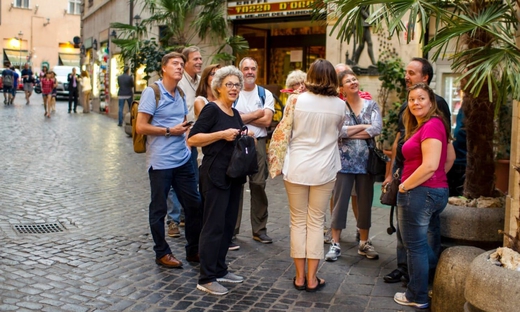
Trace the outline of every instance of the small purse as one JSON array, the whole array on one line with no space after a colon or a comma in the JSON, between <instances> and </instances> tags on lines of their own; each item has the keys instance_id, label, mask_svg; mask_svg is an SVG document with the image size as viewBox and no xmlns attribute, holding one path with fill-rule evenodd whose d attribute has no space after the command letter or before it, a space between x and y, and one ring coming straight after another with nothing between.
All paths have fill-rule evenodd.
<instances>
[{"instance_id":1,"label":"small purse","mask_svg":"<svg viewBox=\"0 0 520 312\"><path fill-rule=\"evenodd\" d=\"M291 95L291 96L285 109L284 115L282 119L278 124L273 132L270 142L267 155L268 169L271 178L275 178L276 176L281 174L290 139L292 135L292 130L294 118L294 110L297 98L297 95Z\"/></svg>"},{"instance_id":2,"label":"small purse","mask_svg":"<svg viewBox=\"0 0 520 312\"><path fill-rule=\"evenodd\" d=\"M258 172L258 165L256 147L255 139L248 135L248 128L245 126L243 126L239 135L236 137L234 149L226 173L226 175L231 178L239 178L247 176Z\"/></svg>"},{"instance_id":3,"label":"small purse","mask_svg":"<svg viewBox=\"0 0 520 312\"><path fill-rule=\"evenodd\" d=\"M399 168L394 174L393 174L391 182L385 185L382 185L382 190L381 194L380 199L381 204L392 206L396 206L397 202L397 195L400 182Z\"/></svg>"},{"instance_id":4,"label":"small purse","mask_svg":"<svg viewBox=\"0 0 520 312\"><path fill-rule=\"evenodd\" d=\"M365 140L368 147L369 152L366 169L367 173L378 176L386 174L386 163L391 160L384 153L384 152L376 147L374 138L370 138ZM359 124L357 119L353 111L348 102L345 101L350 111L350 113L356 124Z\"/></svg>"}]
</instances>

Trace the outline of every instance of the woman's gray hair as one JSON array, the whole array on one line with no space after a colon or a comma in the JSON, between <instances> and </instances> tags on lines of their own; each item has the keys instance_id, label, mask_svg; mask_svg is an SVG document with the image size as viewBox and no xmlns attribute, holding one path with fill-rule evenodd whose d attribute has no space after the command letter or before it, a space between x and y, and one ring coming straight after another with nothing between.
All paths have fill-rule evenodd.
<instances>
[{"instance_id":1,"label":"woman's gray hair","mask_svg":"<svg viewBox=\"0 0 520 312\"><path fill-rule=\"evenodd\" d=\"M211 89L215 97L218 98L220 94L219 94L217 89L221 87L223 82L225 78L231 75L238 77L240 85L240 90L237 91L239 91L243 89L244 85L244 81L242 72L239 69L232 65L231 65L220 68L216 71L211 84Z\"/></svg>"},{"instance_id":2,"label":"woman's gray hair","mask_svg":"<svg viewBox=\"0 0 520 312\"><path fill-rule=\"evenodd\" d=\"M293 70L295 71L291 71L287 77L286 82L286 87L290 88L294 85L298 83L302 83L305 81L307 74L304 72L300 70Z\"/></svg>"}]
</instances>

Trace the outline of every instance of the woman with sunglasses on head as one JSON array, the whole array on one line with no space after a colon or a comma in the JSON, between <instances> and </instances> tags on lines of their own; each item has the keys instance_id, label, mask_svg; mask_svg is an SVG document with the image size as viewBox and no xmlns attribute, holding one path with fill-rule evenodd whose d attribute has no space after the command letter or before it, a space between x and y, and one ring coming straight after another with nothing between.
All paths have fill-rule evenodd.
<instances>
[{"instance_id":1,"label":"woman with sunglasses on head","mask_svg":"<svg viewBox=\"0 0 520 312\"><path fill-rule=\"evenodd\" d=\"M341 170L338 174L333 194L333 208L331 224L332 239L330 248L326 256L326 261L336 261L341 254L340 243L341 231L346 228L347 211L354 184L357 197L357 226L359 230L360 238L358 249L358 254L374 260L380 257L369 239L369 232L371 225L371 213L373 198L373 188L375 180L375 176L367 172L367 164L369 153L369 144L375 144L373 137L379 135L382 129L382 119L378 104L374 101L361 98L359 92L359 82L354 72L350 70L346 70L339 73L338 77L340 85L340 90L345 100L344 104L347 108L346 118L342 131L341 138L338 144L341 161Z\"/></svg>"},{"instance_id":2,"label":"woman with sunglasses on head","mask_svg":"<svg viewBox=\"0 0 520 312\"><path fill-rule=\"evenodd\" d=\"M204 69L201 76L200 82L196 91L196 96L194 104L194 113L196 120L200 113L203 108L207 103L215 101L216 99L212 92L211 87L211 83L216 72L220 68L220 64L211 64Z\"/></svg>"},{"instance_id":3,"label":"woman with sunglasses on head","mask_svg":"<svg viewBox=\"0 0 520 312\"><path fill-rule=\"evenodd\" d=\"M448 200L448 186L446 173L452 166L454 157L448 157L449 153L454 154L453 146L449 144L451 137L450 125L438 108L433 90L424 83L420 83L410 87L408 95L408 105L404 112L403 119L405 127L405 142L402 148L404 163L397 201L398 211L398 222L407 256L409 280L406 291L396 293L394 299L398 304L420 308L425 308L429 307L428 288L429 273L436 266L438 259L428 242L428 229L431 223L438 219L440 214L444 209ZM440 246L440 236L432 238L438 240Z\"/></svg>"},{"instance_id":4,"label":"woman with sunglasses on head","mask_svg":"<svg viewBox=\"0 0 520 312\"><path fill-rule=\"evenodd\" d=\"M244 124L239 113L233 106L243 86L244 82L242 73L234 66L226 66L216 71L211 84L211 89L216 98L213 102L206 104L201 111L199 117L190 132L188 142L190 146L202 147L204 155L199 171L200 182L199 189L202 198L203 212L203 223L199 241L200 273L197 289L216 295L225 295L229 290L219 282L235 283L242 283L244 278L229 272L226 262L226 257L237 219L242 186L246 182L246 178L229 178L226 173L234 148L234 141Z\"/></svg>"}]
</instances>

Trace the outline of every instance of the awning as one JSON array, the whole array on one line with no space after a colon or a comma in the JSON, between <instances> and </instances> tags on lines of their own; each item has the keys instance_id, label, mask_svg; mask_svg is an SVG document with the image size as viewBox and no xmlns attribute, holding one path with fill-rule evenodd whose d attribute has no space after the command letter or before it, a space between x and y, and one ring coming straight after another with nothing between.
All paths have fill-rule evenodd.
<instances>
[{"instance_id":1,"label":"awning","mask_svg":"<svg viewBox=\"0 0 520 312\"><path fill-rule=\"evenodd\" d=\"M59 53L59 65L66 66L74 66L79 67L80 65L80 54L69 54Z\"/></svg>"},{"instance_id":2,"label":"awning","mask_svg":"<svg viewBox=\"0 0 520 312\"><path fill-rule=\"evenodd\" d=\"M10 62L12 66L18 66L22 67L27 61L28 57L28 51L26 50L21 50L5 49L3 50L4 58L4 65L6 62Z\"/></svg>"}]
</instances>

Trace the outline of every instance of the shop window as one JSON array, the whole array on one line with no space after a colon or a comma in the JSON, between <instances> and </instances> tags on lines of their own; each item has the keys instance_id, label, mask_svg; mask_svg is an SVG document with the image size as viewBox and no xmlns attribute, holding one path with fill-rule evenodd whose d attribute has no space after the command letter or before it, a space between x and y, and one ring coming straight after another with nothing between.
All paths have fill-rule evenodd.
<instances>
[{"instance_id":1,"label":"shop window","mask_svg":"<svg viewBox=\"0 0 520 312\"><path fill-rule=\"evenodd\" d=\"M24 8L29 8L29 2L31 1L27 0L16 0L14 1L14 5L15 7Z\"/></svg>"}]
</instances>

